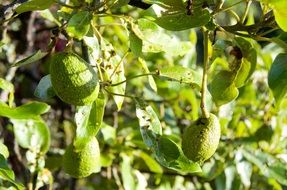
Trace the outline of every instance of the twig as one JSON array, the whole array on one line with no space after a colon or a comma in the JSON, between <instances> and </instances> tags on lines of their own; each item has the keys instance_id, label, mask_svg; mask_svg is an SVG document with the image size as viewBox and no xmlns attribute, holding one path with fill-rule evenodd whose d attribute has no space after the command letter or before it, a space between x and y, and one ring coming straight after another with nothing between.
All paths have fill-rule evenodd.
<instances>
[{"instance_id":1,"label":"twig","mask_svg":"<svg viewBox=\"0 0 287 190\"><path fill-rule=\"evenodd\" d=\"M15 12L16 8L27 1L29 0L17 0L12 3L2 7L0 10L0 24L1 24L7 21L12 17Z\"/></svg>"},{"instance_id":2,"label":"twig","mask_svg":"<svg viewBox=\"0 0 287 190\"><path fill-rule=\"evenodd\" d=\"M209 113L206 109L206 104L205 100L207 88L207 76L209 57L208 53L209 38L208 40L209 35L209 31L208 31L205 29L203 29L204 45L204 54L203 71L202 83L201 94L201 107L202 113L204 118L209 118Z\"/></svg>"}]
</instances>

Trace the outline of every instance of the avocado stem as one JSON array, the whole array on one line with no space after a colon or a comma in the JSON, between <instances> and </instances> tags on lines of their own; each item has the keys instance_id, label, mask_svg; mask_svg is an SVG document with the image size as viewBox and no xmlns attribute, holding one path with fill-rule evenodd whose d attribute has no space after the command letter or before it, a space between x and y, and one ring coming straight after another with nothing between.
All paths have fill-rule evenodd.
<instances>
[{"instance_id":1,"label":"avocado stem","mask_svg":"<svg viewBox=\"0 0 287 190\"><path fill-rule=\"evenodd\" d=\"M208 47L209 43L208 41L209 31L205 29L207 28L202 28L203 33L204 47L204 54L203 71L202 81L201 94L201 105L200 105L202 113L203 118L209 118L209 113L206 108L206 102L205 97L206 99L207 83L207 74L208 68L209 56Z\"/></svg>"}]
</instances>

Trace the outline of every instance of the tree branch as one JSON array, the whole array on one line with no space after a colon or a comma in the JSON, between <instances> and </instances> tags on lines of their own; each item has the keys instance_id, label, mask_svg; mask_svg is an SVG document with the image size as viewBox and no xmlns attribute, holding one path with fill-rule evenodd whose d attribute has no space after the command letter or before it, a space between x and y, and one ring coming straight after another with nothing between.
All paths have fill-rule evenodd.
<instances>
[{"instance_id":1,"label":"tree branch","mask_svg":"<svg viewBox=\"0 0 287 190\"><path fill-rule=\"evenodd\" d=\"M20 5L24 3L29 0L17 0L12 3L4 6L0 8L0 23L2 23L6 21L7 20L12 17L15 12L16 8Z\"/></svg>"},{"instance_id":2,"label":"tree branch","mask_svg":"<svg viewBox=\"0 0 287 190\"><path fill-rule=\"evenodd\" d=\"M143 0L130 0L129 4L128 2L129 5L143 9L148 9L151 5L152 4L148 4L141 1Z\"/></svg>"}]
</instances>

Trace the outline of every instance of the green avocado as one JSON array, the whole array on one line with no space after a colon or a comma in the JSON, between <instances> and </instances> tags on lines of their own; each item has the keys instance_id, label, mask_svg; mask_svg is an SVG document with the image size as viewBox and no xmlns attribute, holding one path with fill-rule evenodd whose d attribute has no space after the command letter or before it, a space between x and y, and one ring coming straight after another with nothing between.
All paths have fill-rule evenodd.
<instances>
[{"instance_id":1,"label":"green avocado","mask_svg":"<svg viewBox=\"0 0 287 190\"><path fill-rule=\"evenodd\" d=\"M89 105L97 98L99 90L99 84L97 74L93 68L90 65L77 55L73 53L62 52L56 54L51 57L49 61L50 65L51 82L57 96L63 101L69 104L78 105L76 106Z\"/></svg>"},{"instance_id":2,"label":"green avocado","mask_svg":"<svg viewBox=\"0 0 287 190\"><path fill-rule=\"evenodd\" d=\"M182 143L182 149L187 158L195 162L197 162L201 164L206 160L210 158L215 152L218 146L220 138L220 125L218 120L216 116L212 114L210 114L209 118L200 118L195 121L192 125L186 128L183 134Z\"/></svg>"},{"instance_id":3,"label":"green avocado","mask_svg":"<svg viewBox=\"0 0 287 190\"><path fill-rule=\"evenodd\" d=\"M67 147L62 161L63 163L63 168L65 172L73 177L77 178L81 178L86 177L90 175L99 171L100 167L100 152L99 145L97 140L94 136L91 140L78 150L74 148L73 144L71 144Z\"/></svg>"}]
</instances>

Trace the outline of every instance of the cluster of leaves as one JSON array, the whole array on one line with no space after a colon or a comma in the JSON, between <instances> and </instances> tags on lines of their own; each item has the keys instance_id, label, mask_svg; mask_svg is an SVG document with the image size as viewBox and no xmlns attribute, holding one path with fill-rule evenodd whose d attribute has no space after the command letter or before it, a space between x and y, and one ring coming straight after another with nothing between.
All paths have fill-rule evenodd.
<instances>
[{"instance_id":1,"label":"cluster of leaves","mask_svg":"<svg viewBox=\"0 0 287 190\"><path fill-rule=\"evenodd\" d=\"M259 1L245 0L231 1L195 0L191 1L157 0L145 0L147 10L140 10L128 5L129 0L95 1L89 0L53 1L29 0L4 11L16 9L14 14L5 14L4 27L0 48L1 65L6 73L17 70L13 84L0 72L1 101L0 106L1 126L5 132L3 136L5 141L9 141L7 134L14 134L16 145L21 147L20 152L13 147L0 143L0 170L1 186L24 189L24 184L30 189L37 189L43 186L48 186L60 189L66 186L68 180L75 186L110 189L216 189L282 189L287 187L286 147L287 143L285 132L287 128L286 111L287 76L286 5L284 0L263 0ZM92 105L74 107L65 104L56 98L51 83L46 59L55 52L65 49L81 55L98 71L101 87L100 94ZM222 130L222 138L216 155L201 166L186 158L181 149L181 136L183 129L200 116L202 67L201 58L204 54L209 63L208 76L208 91L206 99L206 108L219 116ZM101 148L101 170L87 178L79 180L78 184L61 170L63 153L66 146L74 141L80 145L96 134ZM50 41L40 48L36 48L22 59L11 31L20 31L24 22L19 17L36 10L38 22L45 22L43 31L48 33ZM24 80L29 77L22 71L38 72L42 77L38 84ZM18 164L23 165L28 176L26 180L23 172L18 174L12 162L16 154ZM201 47L201 32L209 31L208 39L204 41L204 52ZM34 93L25 94L25 89ZM30 65L35 62L41 62L37 65ZM197 30L200 26L204 30Z\"/></svg>"}]
</instances>

